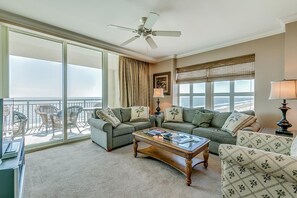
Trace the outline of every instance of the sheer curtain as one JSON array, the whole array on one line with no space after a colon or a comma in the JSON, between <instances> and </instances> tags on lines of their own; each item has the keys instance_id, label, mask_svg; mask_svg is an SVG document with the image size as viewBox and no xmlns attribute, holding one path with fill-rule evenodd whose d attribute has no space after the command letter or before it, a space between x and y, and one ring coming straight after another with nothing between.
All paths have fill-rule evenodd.
<instances>
[{"instance_id":1,"label":"sheer curtain","mask_svg":"<svg viewBox=\"0 0 297 198\"><path fill-rule=\"evenodd\" d=\"M120 56L119 63L120 96L121 106L126 107L138 105L149 106L150 101L149 98L149 64L145 62L140 61L125 57Z\"/></svg>"}]
</instances>

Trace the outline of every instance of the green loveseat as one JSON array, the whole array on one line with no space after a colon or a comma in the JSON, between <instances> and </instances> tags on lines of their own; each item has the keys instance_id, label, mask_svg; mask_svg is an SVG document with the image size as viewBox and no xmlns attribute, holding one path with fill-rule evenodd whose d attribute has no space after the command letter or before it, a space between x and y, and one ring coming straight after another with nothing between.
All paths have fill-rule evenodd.
<instances>
[{"instance_id":1,"label":"green loveseat","mask_svg":"<svg viewBox=\"0 0 297 198\"><path fill-rule=\"evenodd\" d=\"M213 111L205 109L193 108L183 108L183 122L164 122L164 114L160 114L160 115L156 117L156 122L158 127L160 127L173 130L187 133L207 138L211 140L209 147L209 151L212 153L218 154L218 148L220 144L231 144L236 145L236 137L232 136L229 132L223 131L221 129L225 122L232 112L221 112ZM209 127L208 128L198 127L192 124L195 114L197 110L206 113L215 113ZM253 127L248 127L241 130L257 131L260 129L260 125L258 124ZM254 111L250 110L251 111L247 111L241 112L250 115L255 115Z\"/></svg>"},{"instance_id":2,"label":"green loveseat","mask_svg":"<svg viewBox=\"0 0 297 198\"><path fill-rule=\"evenodd\" d=\"M114 128L109 122L105 122L96 115L96 111L101 109L95 109L92 118L88 119L89 124L91 129L91 137L92 141L96 143L108 151L110 151L115 148L129 144L133 142L132 132L143 129L153 127L155 124L155 116L150 116L149 121L143 122L130 122L131 114L131 108L113 108L112 110L116 117L121 121L120 125Z\"/></svg>"}]
</instances>

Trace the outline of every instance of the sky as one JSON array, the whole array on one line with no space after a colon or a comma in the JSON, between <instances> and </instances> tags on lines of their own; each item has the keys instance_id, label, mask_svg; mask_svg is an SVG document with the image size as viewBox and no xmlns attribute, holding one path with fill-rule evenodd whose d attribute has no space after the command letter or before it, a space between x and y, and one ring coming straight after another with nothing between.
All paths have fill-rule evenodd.
<instances>
[{"instance_id":1,"label":"sky","mask_svg":"<svg viewBox=\"0 0 297 198\"><path fill-rule=\"evenodd\" d=\"M43 60L24 57L10 55L10 98L62 98L62 65L61 63ZM68 87L68 98L97 97L102 97L102 70L100 69L90 67L74 65L68 65L67 69L68 77L67 81Z\"/></svg>"}]
</instances>

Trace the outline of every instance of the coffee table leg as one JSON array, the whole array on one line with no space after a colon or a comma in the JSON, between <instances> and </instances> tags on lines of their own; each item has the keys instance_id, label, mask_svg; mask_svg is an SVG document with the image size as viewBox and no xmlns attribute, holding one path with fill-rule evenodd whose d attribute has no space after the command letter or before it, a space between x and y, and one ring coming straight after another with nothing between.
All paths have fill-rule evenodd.
<instances>
[{"instance_id":1,"label":"coffee table leg","mask_svg":"<svg viewBox=\"0 0 297 198\"><path fill-rule=\"evenodd\" d=\"M186 181L188 186L190 186L191 182L192 165L192 159L190 158L186 158Z\"/></svg>"},{"instance_id":2,"label":"coffee table leg","mask_svg":"<svg viewBox=\"0 0 297 198\"><path fill-rule=\"evenodd\" d=\"M204 161L204 167L207 168L208 166L209 151L209 150L208 146L204 151L203 153Z\"/></svg>"},{"instance_id":3,"label":"coffee table leg","mask_svg":"<svg viewBox=\"0 0 297 198\"><path fill-rule=\"evenodd\" d=\"M138 141L135 139L133 139L134 145L134 156L136 159L137 155Z\"/></svg>"}]
</instances>

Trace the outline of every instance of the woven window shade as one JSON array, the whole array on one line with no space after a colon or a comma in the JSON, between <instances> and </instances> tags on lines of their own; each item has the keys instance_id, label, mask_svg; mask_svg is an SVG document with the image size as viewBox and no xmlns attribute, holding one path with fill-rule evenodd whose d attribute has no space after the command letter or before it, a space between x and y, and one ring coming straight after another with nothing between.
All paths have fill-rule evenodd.
<instances>
[{"instance_id":1,"label":"woven window shade","mask_svg":"<svg viewBox=\"0 0 297 198\"><path fill-rule=\"evenodd\" d=\"M176 78L177 83L203 82L207 82L223 80L228 80L249 79L253 79L255 74L255 55L254 54L232 58L211 62L179 68L176 69Z\"/></svg>"}]
</instances>

